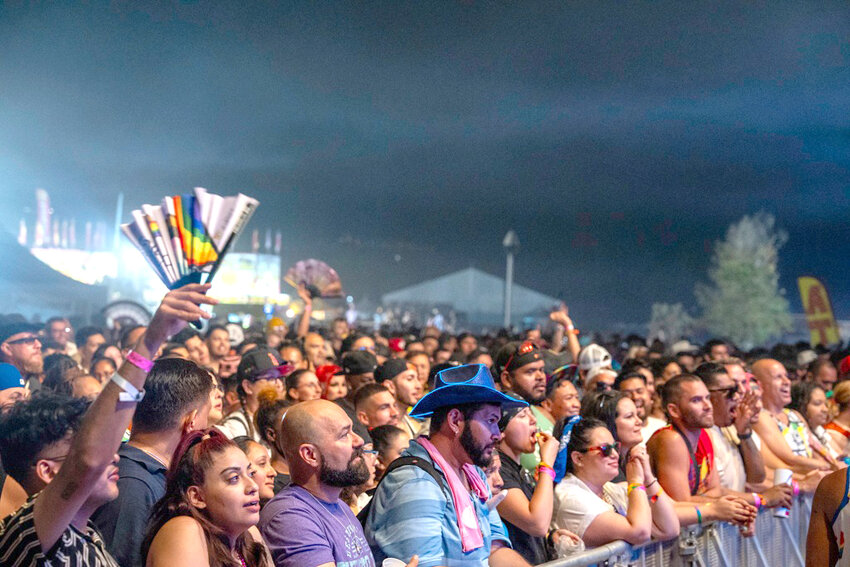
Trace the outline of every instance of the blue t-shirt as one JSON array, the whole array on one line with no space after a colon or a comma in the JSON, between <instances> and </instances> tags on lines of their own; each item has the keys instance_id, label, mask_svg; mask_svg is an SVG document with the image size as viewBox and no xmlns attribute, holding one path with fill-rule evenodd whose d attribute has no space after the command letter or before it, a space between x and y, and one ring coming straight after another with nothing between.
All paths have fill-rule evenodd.
<instances>
[{"instance_id":1,"label":"blue t-shirt","mask_svg":"<svg viewBox=\"0 0 850 567\"><path fill-rule=\"evenodd\" d=\"M375 567L371 551L366 541L360 524L349 507L341 501L329 503L315 497L300 486L290 485L282 490L270 500L262 510L258 526L273 558L276 567L314 567L327 563L334 563L339 567Z\"/></svg>"},{"instance_id":2,"label":"blue t-shirt","mask_svg":"<svg viewBox=\"0 0 850 567\"><path fill-rule=\"evenodd\" d=\"M443 478L443 487L438 486L428 472L416 466L402 466L390 472L381 482L373 497L365 531L375 559L379 563L388 556L409 562L413 555L419 555L419 567L471 567L488 565L492 541L499 540L510 546L505 528L496 510L491 510L475 496L471 496L485 545L468 553L463 552L455 508L451 498L447 482ZM427 452L419 443L413 442L401 456L415 456L431 461ZM479 473L486 484L486 478L479 468ZM434 464L435 468L442 473L438 465Z\"/></svg>"}]
</instances>

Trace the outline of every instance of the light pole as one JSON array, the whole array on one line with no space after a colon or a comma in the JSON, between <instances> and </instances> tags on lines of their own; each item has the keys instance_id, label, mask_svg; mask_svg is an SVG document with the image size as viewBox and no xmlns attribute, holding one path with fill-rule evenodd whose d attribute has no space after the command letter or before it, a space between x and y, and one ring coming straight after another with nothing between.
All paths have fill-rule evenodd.
<instances>
[{"instance_id":1,"label":"light pole","mask_svg":"<svg viewBox=\"0 0 850 567\"><path fill-rule=\"evenodd\" d=\"M505 249L507 255L506 264L506 271L504 297L504 316L503 325L506 329L511 327L511 306L513 278L513 265L514 255L518 252L520 244L516 233L511 228L504 237L502 244Z\"/></svg>"}]
</instances>

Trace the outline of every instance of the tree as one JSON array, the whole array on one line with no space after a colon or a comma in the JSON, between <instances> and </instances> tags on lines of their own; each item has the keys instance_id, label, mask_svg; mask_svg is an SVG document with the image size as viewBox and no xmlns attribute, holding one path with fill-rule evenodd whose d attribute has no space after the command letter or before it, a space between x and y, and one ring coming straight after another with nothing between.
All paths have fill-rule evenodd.
<instances>
[{"instance_id":1,"label":"tree","mask_svg":"<svg viewBox=\"0 0 850 567\"><path fill-rule=\"evenodd\" d=\"M682 338L693 330L694 320L686 311L681 303L672 304L664 303L653 303L652 308L648 339L651 341L657 338L668 345L671 345Z\"/></svg>"},{"instance_id":2,"label":"tree","mask_svg":"<svg viewBox=\"0 0 850 567\"><path fill-rule=\"evenodd\" d=\"M775 220L772 215L761 212L751 216L745 216L727 229L725 240L716 242L708 274L711 285L697 284L695 290L696 297L703 310L703 322L707 328L719 336L728 338L746 349L766 343L770 339L791 328L789 305L778 285L779 275L777 269L778 251L787 240L787 233L775 228Z\"/></svg>"}]
</instances>

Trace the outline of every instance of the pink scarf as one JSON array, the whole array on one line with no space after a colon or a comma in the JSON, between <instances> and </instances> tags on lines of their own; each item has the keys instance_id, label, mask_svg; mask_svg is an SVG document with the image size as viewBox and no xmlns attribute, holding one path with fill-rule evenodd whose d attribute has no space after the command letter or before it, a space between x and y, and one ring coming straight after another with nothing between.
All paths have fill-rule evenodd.
<instances>
[{"instance_id":1,"label":"pink scarf","mask_svg":"<svg viewBox=\"0 0 850 567\"><path fill-rule=\"evenodd\" d=\"M467 552L483 547L483 538L476 512L469 493L454 470L445 460L433 444L426 437L421 437L416 440L425 448L434 463L439 466L444 473L448 482L456 512L463 552ZM475 466L471 464L464 464L462 469L472 490L480 500L485 501L488 497L488 489L484 482L479 475Z\"/></svg>"}]
</instances>

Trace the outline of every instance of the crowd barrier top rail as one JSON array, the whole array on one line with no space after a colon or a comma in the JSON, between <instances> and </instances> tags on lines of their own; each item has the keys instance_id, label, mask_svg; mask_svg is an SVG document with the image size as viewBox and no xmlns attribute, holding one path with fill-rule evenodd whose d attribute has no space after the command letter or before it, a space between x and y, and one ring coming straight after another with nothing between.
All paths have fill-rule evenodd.
<instances>
[{"instance_id":1,"label":"crowd barrier top rail","mask_svg":"<svg viewBox=\"0 0 850 567\"><path fill-rule=\"evenodd\" d=\"M617 541L566 557L542 564L538 567L586 567L594 565L606 565L610 567L724 567L750 566L759 567L805 567L805 543L811 511L812 495L801 495L796 498L788 518L774 517L774 509L760 509L756 523L756 534L752 537L746 538L741 535L737 526L722 522L712 522L699 526L683 527L678 538L663 542L653 541L634 547L623 541Z\"/></svg>"}]
</instances>

